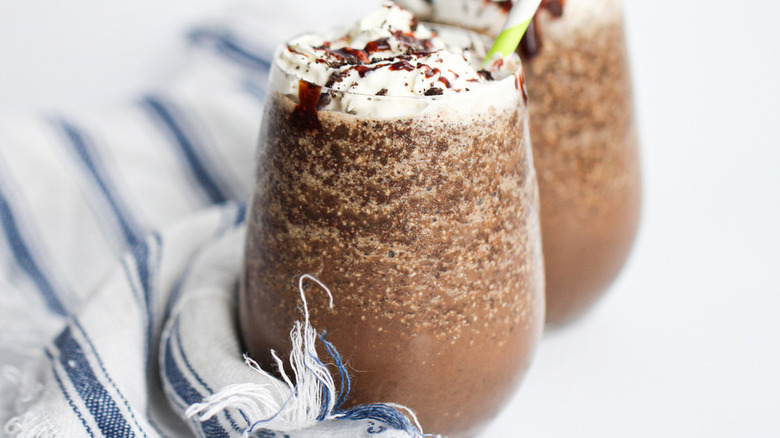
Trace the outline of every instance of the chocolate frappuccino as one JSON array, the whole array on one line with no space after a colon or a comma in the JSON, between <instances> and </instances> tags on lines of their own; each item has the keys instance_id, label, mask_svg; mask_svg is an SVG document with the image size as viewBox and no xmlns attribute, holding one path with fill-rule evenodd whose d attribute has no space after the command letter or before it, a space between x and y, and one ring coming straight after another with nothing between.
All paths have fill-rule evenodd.
<instances>
[{"instance_id":1,"label":"chocolate frappuccino","mask_svg":"<svg viewBox=\"0 0 780 438\"><path fill-rule=\"evenodd\" d=\"M269 351L290 352L289 335L293 322L301 318L297 280L304 274L312 274L332 291L334 305L330 309L326 293L314 283L304 283L312 325L338 349L350 372L352 390L346 405L393 401L413 409L426 432L469 437L494 416L522 379L540 337L544 313L543 274L537 188L528 138L522 69L516 55L493 65L491 71L480 71L480 58L488 48L480 35L440 27L434 31L391 3L351 28L325 35L306 35L289 42L275 56L260 137L256 186L249 213L245 271L240 298L240 326L248 353L269 369L274 368Z\"/></svg>"},{"instance_id":2,"label":"chocolate frappuccino","mask_svg":"<svg viewBox=\"0 0 780 438\"><path fill-rule=\"evenodd\" d=\"M531 134L540 190L546 278L547 321L550 325L564 323L582 314L603 294L621 270L631 249L637 229L640 212L641 182L637 140L634 123L632 94L620 0L544 0L520 46L528 85ZM417 12L421 18L466 27L491 35L499 32L513 3L482 0L398 0Z\"/></svg>"}]
</instances>

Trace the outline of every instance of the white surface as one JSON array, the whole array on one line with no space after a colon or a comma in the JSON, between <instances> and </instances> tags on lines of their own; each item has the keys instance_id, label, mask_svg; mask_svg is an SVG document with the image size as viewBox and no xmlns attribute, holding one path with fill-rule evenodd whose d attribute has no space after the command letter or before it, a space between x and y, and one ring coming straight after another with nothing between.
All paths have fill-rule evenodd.
<instances>
[{"instance_id":1,"label":"white surface","mask_svg":"<svg viewBox=\"0 0 780 438\"><path fill-rule=\"evenodd\" d=\"M622 276L599 306L576 324L546 335L531 371L519 392L484 437L780 437L780 231L780 40L780 3L776 0L685 0L628 0L626 10L636 89L645 179L644 215L637 246ZM111 105L163 76L176 65L171 57L187 24L220 10L221 4L212 0L184 0L120 2L32 0L2 0L0 8L0 111L58 108L79 109ZM316 18L348 20L372 8L368 0L298 1L292 2L300 26L320 26ZM292 35L304 29L288 28ZM280 8L278 0L266 0Z\"/></svg>"}]
</instances>

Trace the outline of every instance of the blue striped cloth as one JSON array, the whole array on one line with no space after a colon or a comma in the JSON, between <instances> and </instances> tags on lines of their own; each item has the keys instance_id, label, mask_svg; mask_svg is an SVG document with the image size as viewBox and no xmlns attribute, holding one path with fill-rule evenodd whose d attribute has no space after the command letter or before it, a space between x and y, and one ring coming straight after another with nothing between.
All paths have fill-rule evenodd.
<instances>
[{"instance_id":1,"label":"blue striped cloth","mask_svg":"<svg viewBox=\"0 0 780 438\"><path fill-rule=\"evenodd\" d=\"M0 383L0 418L9 436L126 437L188 436L209 437L240 436L252 426L252 437L296 437L361 436L403 437L416 435L409 422L393 409L356 409L325 420L306 430L280 432L261 427L241 409L227 409L208 419L184 416L188 407L230 385L247 382L263 385L266 379L244 363L235 330L234 312L235 284L241 270L245 208L253 184L254 151L271 51L267 40L232 20L197 28L188 35L190 51L186 68L167 84L125 106L98 113L0 118ZM281 404L289 394L281 392L277 396Z\"/></svg>"}]
</instances>

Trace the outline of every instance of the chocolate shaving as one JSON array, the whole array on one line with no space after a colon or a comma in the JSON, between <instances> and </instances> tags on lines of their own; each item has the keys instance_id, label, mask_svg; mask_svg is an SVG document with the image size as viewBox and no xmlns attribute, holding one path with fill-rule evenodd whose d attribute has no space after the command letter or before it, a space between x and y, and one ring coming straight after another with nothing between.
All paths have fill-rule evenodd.
<instances>
[{"instance_id":1,"label":"chocolate shaving","mask_svg":"<svg viewBox=\"0 0 780 438\"><path fill-rule=\"evenodd\" d=\"M413 16L410 24L410 28L412 31L416 31L418 27L419 23L419 21L416 16Z\"/></svg>"},{"instance_id":2,"label":"chocolate shaving","mask_svg":"<svg viewBox=\"0 0 780 438\"><path fill-rule=\"evenodd\" d=\"M345 71L338 72L334 72L329 78L327 82L325 83L325 87L330 88L332 88L336 83L340 83L341 82L348 76L349 76L349 70L345 70Z\"/></svg>"},{"instance_id":3,"label":"chocolate shaving","mask_svg":"<svg viewBox=\"0 0 780 438\"><path fill-rule=\"evenodd\" d=\"M492 73L486 70L479 70L478 73L481 76L486 80L490 81L494 80L493 79Z\"/></svg>"}]
</instances>

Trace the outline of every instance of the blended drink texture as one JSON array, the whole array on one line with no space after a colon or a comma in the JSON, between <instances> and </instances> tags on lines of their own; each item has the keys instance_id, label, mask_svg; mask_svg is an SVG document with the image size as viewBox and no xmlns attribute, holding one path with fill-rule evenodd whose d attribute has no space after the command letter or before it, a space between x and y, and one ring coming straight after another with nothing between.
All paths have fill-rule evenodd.
<instances>
[{"instance_id":1,"label":"blended drink texture","mask_svg":"<svg viewBox=\"0 0 780 438\"><path fill-rule=\"evenodd\" d=\"M426 432L470 437L496 414L524 376L540 336L544 310L543 277L537 188L528 139L522 75L518 65L502 79L488 80L489 74L442 61L454 53L462 59L485 51L476 45L463 52L450 47L396 6L385 5L379 16L367 17L361 24L382 29L363 41L353 34L345 38L296 39L277 56L261 132L256 186L249 219L245 271L240 299L240 322L246 349L263 364L271 366L270 348L289 353L289 335L293 322L301 318L297 279L303 274L313 274L333 292L334 308L329 308L326 293L312 283L305 289L313 324L338 350L349 368L353 386L347 405L395 401L414 410ZM345 93L335 88L354 89L353 79L366 91L365 79L376 73L387 77L377 79L374 95ZM335 72L323 74L309 63L288 62L295 55L307 60L312 52ZM320 85L298 80L306 70L322 76ZM433 68L453 73L426 75ZM341 43L348 40L358 46L345 49ZM384 51L372 51L376 46L392 47ZM392 71L404 71L399 82Z\"/></svg>"},{"instance_id":2,"label":"blended drink texture","mask_svg":"<svg viewBox=\"0 0 780 438\"><path fill-rule=\"evenodd\" d=\"M572 320L587 310L604 293L623 267L635 238L640 214L641 181L631 85L620 0L544 0L519 48L525 64L530 106L530 122L535 162L540 186L543 244L546 272L546 319L549 324L559 324ZM470 28L493 35L500 30L512 2L494 2L483 0L403 0L424 18Z\"/></svg>"}]
</instances>

